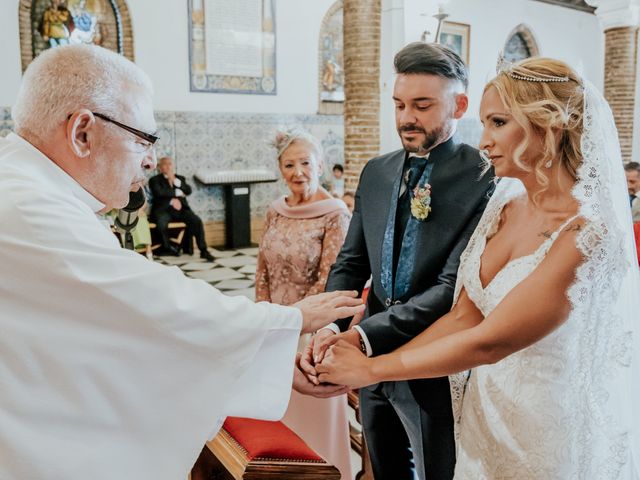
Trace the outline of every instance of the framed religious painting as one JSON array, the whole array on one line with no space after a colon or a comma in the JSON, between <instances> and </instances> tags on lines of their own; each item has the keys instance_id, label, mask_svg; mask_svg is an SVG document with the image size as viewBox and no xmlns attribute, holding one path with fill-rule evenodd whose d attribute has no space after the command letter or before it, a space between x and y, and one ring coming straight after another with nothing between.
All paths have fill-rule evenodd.
<instances>
[{"instance_id":1,"label":"framed religious painting","mask_svg":"<svg viewBox=\"0 0 640 480\"><path fill-rule=\"evenodd\" d=\"M470 38L470 25L461 23L443 21L441 27L438 42L439 43L451 49L459 55L468 66L469 64Z\"/></svg>"},{"instance_id":2,"label":"framed religious painting","mask_svg":"<svg viewBox=\"0 0 640 480\"><path fill-rule=\"evenodd\" d=\"M68 44L95 44L124 55L133 61L133 44L129 13L125 0L20 0L19 11L22 66L23 71L32 60L44 50Z\"/></svg>"},{"instance_id":3,"label":"framed religious painting","mask_svg":"<svg viewBox=\"0 0 640 480\"><path fill-rule=\"evenodd\" d=\"M244 0L240 1L218 0L187 0L189 9L189 35L190 91L197 92L233 93L273 95L277 94L276 83L275 0Z\"/></svg>"}]
</instances>

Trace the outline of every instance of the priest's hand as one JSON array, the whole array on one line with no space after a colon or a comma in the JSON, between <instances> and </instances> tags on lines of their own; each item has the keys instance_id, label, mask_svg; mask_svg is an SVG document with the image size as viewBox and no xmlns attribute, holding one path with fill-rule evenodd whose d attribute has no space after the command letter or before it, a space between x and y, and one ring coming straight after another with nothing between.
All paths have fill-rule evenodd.
<instances>
[{"instance_id":1,"label":"priest's hand","mask_svg":"<svg viewBox=\"0 0 640 480\"><path fill-rule=\"evenodd\" d=\"M311 382L300 368L300 361L302 354L298 352L296 359L296 364L294 368L293 385L293 389L302 394L309 395L319 398L327 398L343 394L349 391L348 387L330 384L319 385Z\"/></svg>"},{"instance_id":2,"label":"priest's hand","mask_svg":"<svg viewBox=\"0 0 640 480\"><path fill-rule=\"evenodd\" d=\"M323 293L306 297L292 306L300 309L303 317L302 333L311 333L339 319L351 317L364 311L365 307L358 295L358 291L335 291L333 292Z\"/></svg>"}]
</instances>

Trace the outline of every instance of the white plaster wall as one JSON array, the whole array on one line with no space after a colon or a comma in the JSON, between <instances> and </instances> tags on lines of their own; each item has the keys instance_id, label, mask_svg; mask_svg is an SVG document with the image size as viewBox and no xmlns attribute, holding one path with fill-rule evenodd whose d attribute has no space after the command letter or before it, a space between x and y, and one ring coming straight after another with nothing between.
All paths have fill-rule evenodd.
<instances>
[{"instance_id":1,"label":"white plaster wall","mask_svg":"<svg viewBox=\"0 0 640 480\"><path fill-rule=\"evenodd\" d=\"M495 65L498 54L503 48L509 34L520 23L527 24L537 40L541 55L557 58L567 62L601 88L603 84L604 37L595 15L531 0L449 0L444 7L449 16L447 20L471 25L470 50L470 84L469 88L470 106L465 118L476 121L482 91L486 81L495 76ZM430 17L437 12L438 4L444 2L436 0L404 0L404 24L394 32L383 32L383 37L394 38L396 43L407 43L418 40L425 29L435 34L436 22ZM393 115L381 118L381 151L390 151L400 146L395 130ZM387 80L388 87L381 95L381 102L391 102L392 82ZM383 27L390 24L383 21Z\"/></svg>"},{"instance_id":2,"label":"white plaster wall","mask_svg":"<svg viewBox=\"0 0 640 480\"><path fill-rule=\"evenodd\" d=\"M21 75L21 70L19 40L18 5L18 1L14 0L0 0L0 107L12 105L19 87Z\"/></svg>"},{"instance_id":3,"label":"white plaster wall","mask_svg":"<svg viewBox=\"0 0 640 480\"><path fill-rule=\"evenodd\" d=\"M151 76L156 90L155 103L156 110L311 114L317 112L317 57L318 39L322 18L335 0L276 0L277 96L262 95L195 93L189 91L188 24L187 0L127 0L132 19L136 62ZM0 106L9 106L13 104L19 85L21 75L18 26L18 0L0 0Z\"/></svg>"}]
</instances>

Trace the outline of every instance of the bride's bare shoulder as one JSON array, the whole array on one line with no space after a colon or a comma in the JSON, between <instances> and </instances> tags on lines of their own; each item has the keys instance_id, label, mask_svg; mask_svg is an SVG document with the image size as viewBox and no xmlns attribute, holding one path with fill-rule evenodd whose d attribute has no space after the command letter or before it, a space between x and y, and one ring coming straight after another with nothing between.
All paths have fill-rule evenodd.
<instances>
[{"instance_id":1,"label":"bride's bare shoulder","mask_svg":"<svg viewBox=\"0 0 640 480\"><path fill-rule=\"evenodd\" d=\"M580 265L584 261L583 254L578 246L578 237L586 226L586 220L582 217L577 217L570 222L559 232L556 240L550 249L547 255L548 262L552 263L559 262L555 264L559 266L563 265L571 269Z\"/></svg>"},{"instance_id":2,"label":"bride's bare shoulder","mask_svg":"<svg viewBox=\"0 0 640 480\"><path fill-rule=\"evenodd\" d=\"M510 219L516 218L518 215L522 214L527 202L527 197L525 193L516 197L510 199L502 208L500 215L500 225L502 225Z\"/></svg>"}]
</instances>

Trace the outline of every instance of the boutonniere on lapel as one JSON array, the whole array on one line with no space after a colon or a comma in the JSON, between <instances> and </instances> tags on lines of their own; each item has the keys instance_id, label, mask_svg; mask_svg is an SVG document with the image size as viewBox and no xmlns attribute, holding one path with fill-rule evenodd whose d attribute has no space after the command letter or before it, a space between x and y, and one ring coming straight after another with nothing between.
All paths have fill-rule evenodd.
<instances>
[{"instance_id":1,"label":"boutonniere on lapel","mask_svg":"<svg viewBox=\"0 0 640 480\"><path fill-rule=\"evenodd\" d=\"M431 211L431 187L428 183L423 186L424 187L416 186L413 192L413 197L410 204L411 215L419 221L425 221Z\"/></svg>"}]
</instances>

